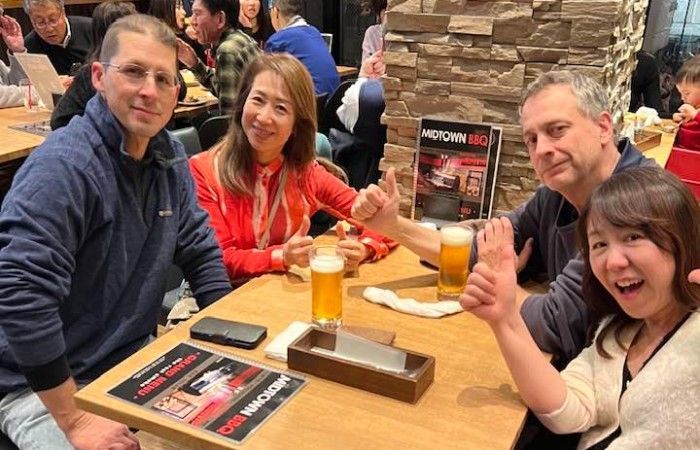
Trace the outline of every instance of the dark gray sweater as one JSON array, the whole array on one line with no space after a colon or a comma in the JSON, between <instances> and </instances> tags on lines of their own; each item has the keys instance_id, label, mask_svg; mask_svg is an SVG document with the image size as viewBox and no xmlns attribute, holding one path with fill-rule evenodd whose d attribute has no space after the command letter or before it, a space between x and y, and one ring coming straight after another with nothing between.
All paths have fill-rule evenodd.
<instances>
[{"instance_id":1,"label":"dark gray sweater","mask_svg":"<svg viewBox=\"0 0 700 450\"><path fill-rule=\"evenodd\" d=\"M521 313L535 341L541 350L555 355L562 363L566 363L579 354L586 344L587 331L591 324L591 314L582 297L582 283L584 263L576 242L576 231L578 216L575 207L560 194L540 185L532 198L507 215L513 223L515 235L515 248L519 253L528 238L534 237L533 254L523 271L527 274L546 274L550 284L549 290L546 294L528 296L521 309ZM620 142L618 146L621 156L613 173L617 173L632 167L654 165L654 161L645 157L626 139ZM472 265L476 260L477 251L472 251Z\"/></svg>"}]
</instances>

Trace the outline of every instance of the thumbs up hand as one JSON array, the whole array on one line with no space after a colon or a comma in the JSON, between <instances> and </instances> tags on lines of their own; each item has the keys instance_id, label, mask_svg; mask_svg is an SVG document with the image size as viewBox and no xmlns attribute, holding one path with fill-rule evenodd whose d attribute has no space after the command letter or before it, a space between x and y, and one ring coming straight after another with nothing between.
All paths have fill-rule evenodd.
<instances>
[{"instance_id":1,"label":"thumbs up hand","mask_svg":"<svg viewBox=\"0 0 700 450\"><path fill-rule=\"evenodd\" d=\"M399 204L400 198L395 175L395 169L392 167L387 171L385 180L386 184L386 191L382 190L379 186L373 184L361 190L352 207L351 212L352 217L361 222L367 227L381 234L391 236L393 231L398 227L398 222Z\"/></svg>"},{"instance_id":2,"label":"thumbs up hand","mask_svg":"<svg viewBox=\"0 0 700 450\"><path fill-rule=\"evenodd\" d=\"M345 270L347 272L355 272L362 261L366 259L369 254L367 247L362 243L356 240L348 239L347 235L341 223L339 221L336 225L336 232L339 238L338 247L341 251L346 259Z\"/></svg>"},{"instance_id":3,"label":"thumbs up hand","mask_svg":"<svg viewBox=\"0 0 700 450\"><path fill-rule=\"evenodd\" d=\"M295 264L301 267L308 267L309 263L309 252L313 244L313 238L307 235L310 228L310 220L308 216L304 214L300 227L297 231L285 244L283 248L283 256L285 265L288 269L291 265Z\"/></svg>"},{"instance_id":4,"label":"thumbs up hand","mask_svg":"<svg viewBox=\"0 0 700 450\"><path fill-rule=\"evenodd\" d=\"M700 284L700 269L693 269L688 276L688 280L692 283Z\"/></svg>"}]
</instances>

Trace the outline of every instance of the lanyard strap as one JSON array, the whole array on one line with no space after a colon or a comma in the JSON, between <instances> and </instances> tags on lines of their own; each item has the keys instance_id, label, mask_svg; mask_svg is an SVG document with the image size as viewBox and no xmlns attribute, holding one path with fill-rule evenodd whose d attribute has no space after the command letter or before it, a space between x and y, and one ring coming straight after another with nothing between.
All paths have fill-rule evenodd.
<instances>
[{"instance_id":1,"label":"lanyard strap","mask_svg":"<svg viewBox=\"0 0 700 450\"><path fill-rule=\"evenodd\" d=\"M285 163L283 166L279 184L277 188L273 202L268 214L268 219L265 230L259 241L257 246L260 251L267 248L271 231L271 227L280 203L282 196L284 192L287 178L287 168Z\"/></svg>"}]
</instances>

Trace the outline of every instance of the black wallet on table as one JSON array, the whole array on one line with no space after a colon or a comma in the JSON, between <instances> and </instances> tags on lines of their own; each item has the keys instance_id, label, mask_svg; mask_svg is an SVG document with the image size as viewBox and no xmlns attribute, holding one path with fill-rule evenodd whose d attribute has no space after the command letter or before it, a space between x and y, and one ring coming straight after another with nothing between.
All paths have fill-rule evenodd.
<instances>
[{"instance_id":1,"label":"black wallet on table","mask_svg":"<svg viewBox=\"0 0 700 450\"><path fill-rule=\"evenodd\" d=\"M248 349L253 349L257 347L259 343L267 337L267 328L263 326L226 320L212 317L206 317L201 319L192 326L190 330L190 336L195 339L203 340L223 345L228 345Z\"/></svg>"}]
</instances>

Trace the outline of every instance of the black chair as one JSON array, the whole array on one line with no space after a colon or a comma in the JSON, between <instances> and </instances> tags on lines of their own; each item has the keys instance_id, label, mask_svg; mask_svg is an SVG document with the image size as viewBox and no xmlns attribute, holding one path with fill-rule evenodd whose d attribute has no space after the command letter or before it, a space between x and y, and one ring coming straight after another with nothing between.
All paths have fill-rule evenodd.
<instances>
[{"instance_id":1,"label":"black chair","mask_svg":"<svg viewBox=\"0 0 700 450\"><path fill-rule=\"evenodd\" d=\"M331 126L328 136L333 150L333 162L345 170L349 178L349 185L357 190L361 189L372 183L376 183L380 177L379 164L384 152L384 145L386 141L386 126L381 124L380 118L385 108L383 89L381 82L369 80L360 88L358 105L359 111L358 118L352 133L347 130L336 116L337 107L342 101L342 95L336 91L326 106L326 111L333 116L328 121Z\"/></svg>"},{"instance_id":2,"label":"black chair","mask_svg":"<svg viewBox=\"0 0 700 450\"><path fill-rule=\"evenodd\" d=\"M183 273L179 267L173 264L172 264L168 270L166 277L165 292L161 309L161 312L158 323L164 326L167 322L168 315L179 299L180 287L184 278Z\"/></svg>"},{"instance_id":3,"label":"black chair","mask_svg":"<svg viewBox=\"0 0 700 450\"><path fill-rule=\"evenodd\" d=\"M184 128L176 129L171 132L183 145L188 158L202 151L197 130L193 127L188 127Z\"/></svg>"},{"instance_id":4,"label":"black chair","mask_svg":"<svg viewBox=\"0 0 700 450\"><path fill-rule=\"evenodd\" d=\"M19 450L17 446L4 434L0 431L0 450Z\"/></svg>"},{"instance_id":5,"label":"black chair","mask_svg":"<svg viewBox=\"0 0 700 450\"><path fill-rule=\"evenodd\" d=\"M324 111L325 105L327 101L328 97L328 93L324 93L320 94L316 94L316 101L317 123L317 128L320 128L320 123L322 115Z\"/></svg>"},{"instance_id":6,"label":"black chair","mask_svg":"<svg viewBox=\"0 0 700 450\"><path fill-rule=\"evenodd\" d=\"M335 128L343 131L347 131L338 118L336 112L338 108L342 103L342 99L348 88L354 84L354 80L349 80L341 83L325 102L318 119L318 129L320 133L328 135L331 128Z\"/></svg>"},{"instance_id":7,"label":"black chair","mask_svg":"<svg viewBox=\"0 0 700 450\"><path fill-rule=\"evenodd\" d=\"M220 116L210 117L203 122L199 128L198 132L199 136L199 139L202 149L207 150L209 149L219 142L220 139L224 137L228 129L229 123L231 119L231 115L222 115Z\"/></svg>"}]
</instances>

